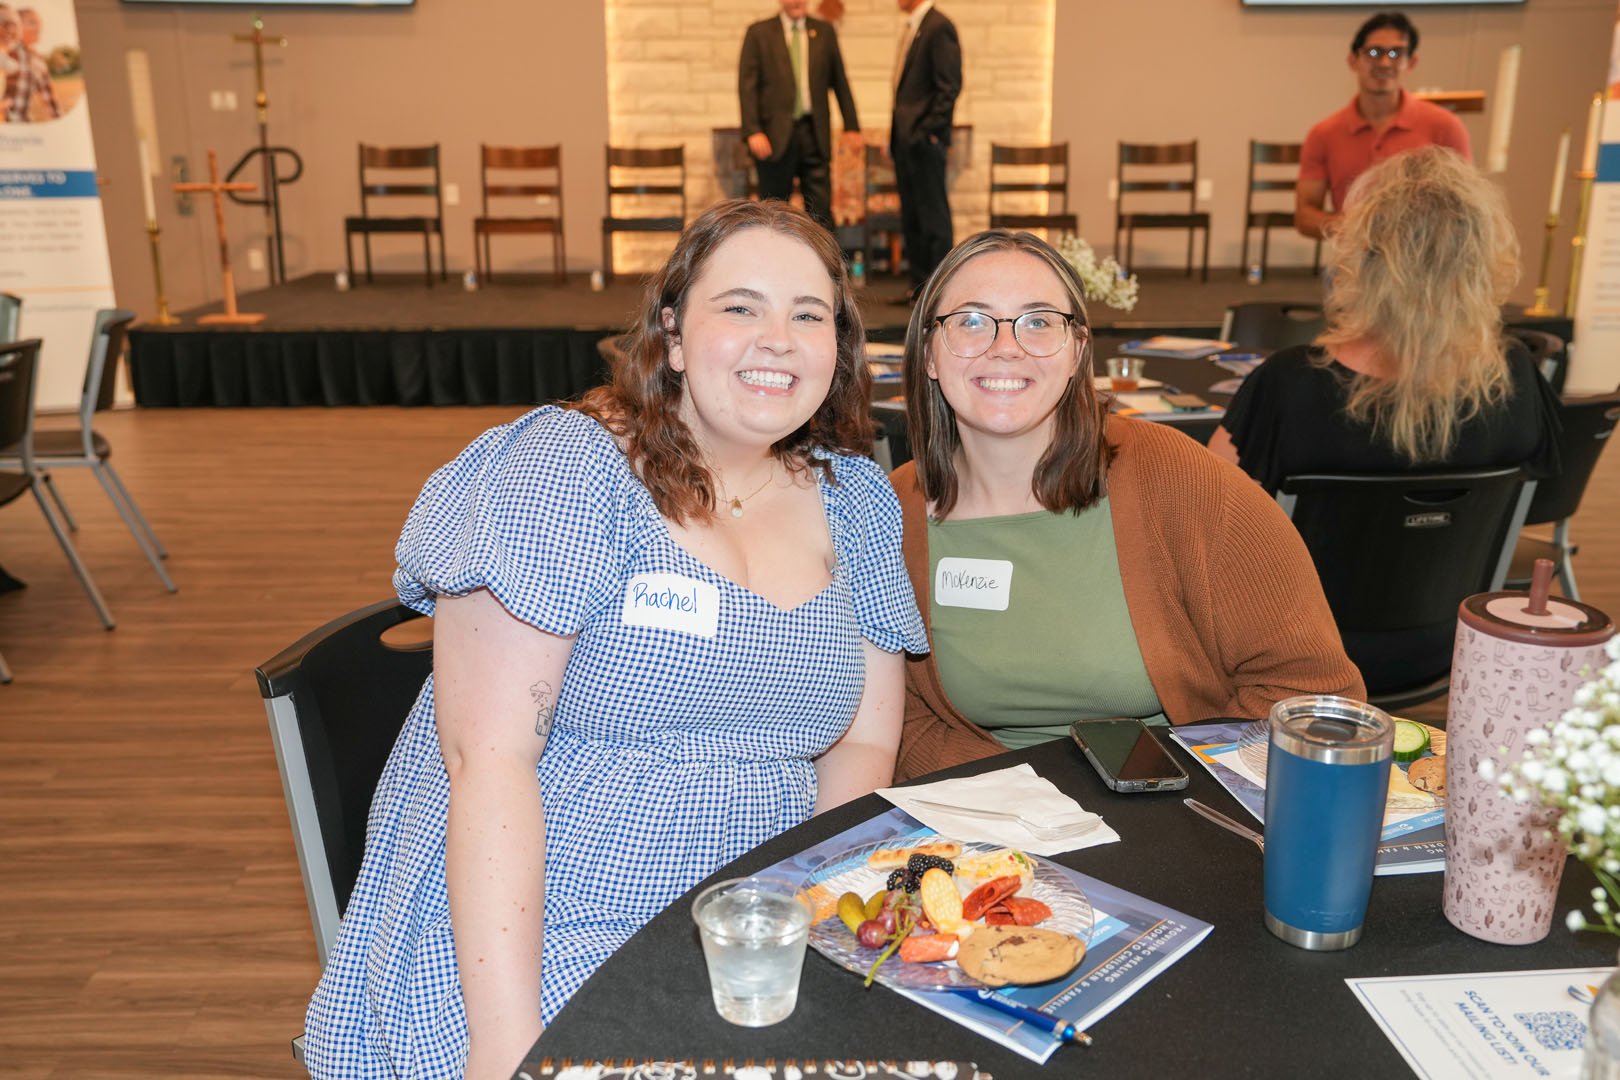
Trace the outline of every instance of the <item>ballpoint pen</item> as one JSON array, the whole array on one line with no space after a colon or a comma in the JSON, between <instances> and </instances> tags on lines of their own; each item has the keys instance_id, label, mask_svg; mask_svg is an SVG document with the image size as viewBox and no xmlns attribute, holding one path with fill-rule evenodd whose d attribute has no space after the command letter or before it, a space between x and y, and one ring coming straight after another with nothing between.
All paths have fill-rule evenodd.
<instances>
[{"instance_id":1,"label":"ballpoint pen","mask_svg":"<svg viewBox=\"0 0 1620 1080\"><path fill-rule=\"evenodd\" d=\"M994 1009L1021 1020L1064 1041L1071 1041L1087 1046L1092 1045L1092 1037L1077 1028L1073 1023L1038 1010L1023 1006L999 996L989 988L951 988L947 991L981 1002Z\"/></svg>"}]
</instances>

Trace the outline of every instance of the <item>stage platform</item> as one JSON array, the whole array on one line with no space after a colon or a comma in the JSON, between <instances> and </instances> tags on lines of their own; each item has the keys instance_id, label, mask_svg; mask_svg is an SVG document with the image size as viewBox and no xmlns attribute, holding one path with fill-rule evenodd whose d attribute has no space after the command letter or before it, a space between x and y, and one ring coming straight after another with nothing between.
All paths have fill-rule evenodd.
<instances>
[{"instance_id":1,"label":"stage platform","mask_svg":"<svg viewBox=\"0 0 1620 1080\"><path fill-rule=\"evenodd\" d=\"M140 325L131 332L130 369L137 404L150 407L232 406L529 404L569 398L603 379L596 343L627 328L641 296L642 279L622 276L600 292L591 290L587 275L572 275L561 285L547 275L504 274L475 291L466 291L458 278L428 287L419 274L378 275L376 283L338 292L331 273L320 273L239 297L240 311L265 313L266 320L252 327L198 326L197 317L222 310L218 303L182 312L179 326ZM1321 281L1307 269L1273 271L1266 282L1252 287L1236 269L1213 269L1207 285L1169 269L1142 272L1139 305L1129 314L1094 304L1088 311L1101 347L1114 340L1165 332L1213 335L1228 305L1252 301L1319 302ZM879 277L860 292L870 338L901 341L908 315L902 280Z\"/></svg>"}]
</instances>

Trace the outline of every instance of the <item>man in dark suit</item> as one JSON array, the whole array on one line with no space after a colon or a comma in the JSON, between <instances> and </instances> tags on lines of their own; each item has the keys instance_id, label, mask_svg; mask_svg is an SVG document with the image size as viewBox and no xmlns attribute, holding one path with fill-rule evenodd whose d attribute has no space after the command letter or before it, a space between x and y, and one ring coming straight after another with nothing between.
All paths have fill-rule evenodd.
<instances>
[{"instance_id":1,"label":"man in dark suit","mask_svg":"<svg viewBox=\"0 0 1620 1080\"><path fill-rule=\"evenodd\" d=\"M951 21L935 9L932 0L898 0L899 8L909 16L897 51L894 76L895 97L889 142L900 200L905 249L914 294L952 247L953 231L946 182L946 155L951 139L954 105L962 86L961 50L957 33Z\"/></svg>"},{"instance_id":2,"label":"man in dark suit","mask_svg":"<svg viewBox=\"0 0 1620 1080\"><path fill-rule=\"evenodd\" d=\"M846 132L858 132L859 124L835 32L830 23L806 16L808 0L782 0L780 15L752 24L745 35L739 65L741 132L756 163L761 198L787 200L797 176L807 214L832 230L830 163L831 154L829 90L837 96Z\"/></svg>"}]
</instances>

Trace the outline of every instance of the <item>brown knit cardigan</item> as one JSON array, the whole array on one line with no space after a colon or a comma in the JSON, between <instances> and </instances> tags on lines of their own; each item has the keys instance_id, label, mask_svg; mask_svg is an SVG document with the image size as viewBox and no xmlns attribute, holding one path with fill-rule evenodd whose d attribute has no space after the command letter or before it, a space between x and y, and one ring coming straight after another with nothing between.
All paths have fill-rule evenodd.
<instances>
[{"instance_id":1,"label":"brown knit cardigan","mask_svg":"<svg viewBox=\"0 0 1620 1080\"><path fill-rule=\"evenodd\" d=\"M1105 436L1116 449L1106 481L1125 600L1149 678L1168 718L1178 724L1218 717L1265 717L1274 702L1300 693L1364 695L1361 675L1345 654L1308 552L1285 514L1250 477L1168 426L1110 416ZM1006 748L956 710L945 694L933 655L908 657L906 713L895 778L897 783L947 766L1000 753ZM905 562L926 626L931 594L925 501L912 463L890 476L902 505ZM1060 644L1053 649L1053 663L1064 661Z\"/></svg>"}]
</instances>

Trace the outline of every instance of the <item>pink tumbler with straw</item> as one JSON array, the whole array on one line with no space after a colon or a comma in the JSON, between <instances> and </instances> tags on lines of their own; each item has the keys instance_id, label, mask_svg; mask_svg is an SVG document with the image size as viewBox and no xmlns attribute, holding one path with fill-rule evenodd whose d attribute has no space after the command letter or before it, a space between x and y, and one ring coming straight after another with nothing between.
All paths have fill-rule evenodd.
<instances>
[{"instance_id":1,"label":"pink tumbler with straw","mask_svg":"<svg viewBox=\"0 0 1620 1080\"><path fill-rule=\"evenodd\" d=\"M1548 598L1553 563L1537 559L1530 592L1492 592L1468 597L1460 607L1450 691L1445 799L1446 855L1443 911L1452 925L1475 937L1500 944L1528 944L1541 940L1549 931L1568 849L1551 829L1552 817L1536 803L1516 803L1493 781L1479 776L1483 760L1519 761L1528 731L1549 726L1571 707L1575 691L1608 661L1602 648L1615 629L1607 614L1577 601Z\"/></svg>"}]
</instances>

